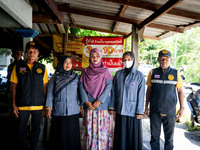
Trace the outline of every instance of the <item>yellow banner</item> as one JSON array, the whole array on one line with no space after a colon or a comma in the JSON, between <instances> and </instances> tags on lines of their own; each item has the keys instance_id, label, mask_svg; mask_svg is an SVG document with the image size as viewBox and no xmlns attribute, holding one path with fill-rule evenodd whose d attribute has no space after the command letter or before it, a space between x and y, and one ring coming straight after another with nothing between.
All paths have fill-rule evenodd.
<instances>
[{"instance_id":1,"label":"yellow banner","mask_svg":"<svg viewBox=\"0 0 200 150\"><path fill-rule=\"evenodd\" d=\"M111 69L113 67L116 71L118 68L122 68L122 60L123 48L124 38L122 37L93 37L89 36L89 37L78 38L67 42L67 50L66 54L72 58L73 62L72 66L74 70L80 70L89 66L89 54L91 49L93 48L97 48L100 50L102 58L103 58L104 65L105 65ZM54 57L54 67L56 67L58 62L63 55L63 36L61 35L53 35L53 39Z\"/></svg>"}]
</instances>

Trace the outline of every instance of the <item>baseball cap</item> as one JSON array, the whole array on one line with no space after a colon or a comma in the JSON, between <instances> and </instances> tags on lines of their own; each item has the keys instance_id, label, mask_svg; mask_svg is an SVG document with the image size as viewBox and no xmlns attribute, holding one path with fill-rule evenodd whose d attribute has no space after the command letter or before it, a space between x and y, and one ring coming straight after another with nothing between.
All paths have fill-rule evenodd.
<instances>
[{"instance_id":1,"label":"baseball cap","mask_svg":"<svg viewBox=\"0 0 200 150\"><path fill-rule=\"evenodd\" d=\"M26 52L29 48L30 50L30 47L32 47L38 50L39 50L39 48L36 42L32 41L31 41L27 43L26 46Z\"/></svg>"},{"instance_id":2,"label":"baseball cap","mask_svg":"<svg viewBox=\"0 0 200 150\"><path fill-rule=\"evenodd\" d=\"M166 50L161 50L159 53L159 57L158 55L159 58L163 56L167 56L167 57L171 58L171 54L170 51Z\"/></svg>"}]
</instances>

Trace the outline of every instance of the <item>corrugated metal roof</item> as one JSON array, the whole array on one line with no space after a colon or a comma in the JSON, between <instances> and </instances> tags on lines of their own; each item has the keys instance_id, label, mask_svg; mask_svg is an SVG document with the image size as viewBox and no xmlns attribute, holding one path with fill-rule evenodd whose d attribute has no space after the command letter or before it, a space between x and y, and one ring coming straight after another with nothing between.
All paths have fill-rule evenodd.
<instances>
[{"instance_id":1,"label":"corrugated metal roof","mask_svg":"<svg viewBox=\"0 0 200 150\"><path fill-rule=\"evenodd\" d=\"M102 14L100 15L119 16L120 12L124 5L114 2L102 0L55 0L56 4L58 5L62 4L66 4L70 5L70 8L83 11L87 11ZM189 25L191 28L191 24L195 24L199 20L186 17L179 16L166 13L153 21L152 23L156 24L157 27L152 27L146 26L144 32L144 36L156 37L165 38L177 32L165 30L164 28L159 28L159 25L163 25L176 28L179 27L185 27ZM72 22L67 12L61 12L64 16L64 23L74 24L84 27L89 27L102 29L112 31L114 27L114 23L116 23L116 21L108 19L103 19L98 17L93 17L80 14L73 14L74 23ZM155 12L147 8L140 8L129 5L125 12L121 17L123 18L132 19L142 22L147 18ZM185 0L180 3L173 8L180 9L184 11L188 11L196 13L200 13L200 4L199 0ZM58 32L58 29L52 24L44 24L41 23L37 24L33 24L33 28L39 31L41 34L46 33L50 33L52 34ZM123 32L126 34L130 34L132 26L130 23L123 22L119 22L117 27L115 31L119 32ZM165 0L138 0L139 2L143 2L158 5L163 5L169 1ZM62 32L66 32L63 25L59 27ZM130 3L131 1L125 1Z\"/></svg>"},{"instance_id":2,"label":"corrugated metal roof","mask_svg":"<svg viewBox=\"0 0 200 150\"><path fill-rule=\"evenodd\" d=\"M78 24L82 25L95 27L97 28L108 29L112 28L112 25L113 21L111 21L104 19L100 19L92 17L84 16L84 17L80 15L74 15L75 20L76 24Z\"/></svg>"},{"instance_id":3,"label":"corrugated metal roof","mask_svg":"<svg viewBox=\"0 0 200 150\"><path fill-rule=\"evenodd\" d=\"M130 33L131 31L132 25L130 24L120 22L118 27L117 30L117 31L122 32Z\"/></svg>"},{"instance_id":4,"label":"corrugated metal roof","mask_svg":"<svg viewBox=\"0 0 200 150\"><path fill-rule=\"evenodd\" d=\"M110 14L114 16L117 14L121 6L117 4L113 5L113 3L100 0L54 0L57 2L61 4L65 3L66 4L70 4L70 7L74 8L78 8L78 9L90 11L92 12L96 12L104 14Z\"/></svg>"},{"instance_id":5,"label":"corrugated metal roof","mask_svg":"<svg viewBox=\"0 0 200 150\"><path fill-rule=\"evenodd\" d=\"M124 15L123 16L123 17L128 18L134 19L142 21L146 18L150 16L153 12L151 11L147 11L149 10L144 11L144 9L135 8L131 7L128 7L128 8Z\"/></svg>"},{"instance_id":6,"label":"corrugated metal roof","mask_svg":"<svg viewBox=\"0 0 200 150\"><path fill-rule=\"evenodd\" d=\"M171 15L165 14L167 15L164 15L154 21L155 23L167 25L174 26L186 25L194 22L194 20L186 18L174 16L175 15Z\"/></svg>"}]
</instances>

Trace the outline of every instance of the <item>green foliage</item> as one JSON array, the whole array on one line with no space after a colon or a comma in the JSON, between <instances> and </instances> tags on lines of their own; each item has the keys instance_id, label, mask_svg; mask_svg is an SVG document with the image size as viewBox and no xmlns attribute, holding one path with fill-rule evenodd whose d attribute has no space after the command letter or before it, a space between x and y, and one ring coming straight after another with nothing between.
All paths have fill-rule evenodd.
<instances>
[{"instance_id":1,"label":"green foliage","mask_svg":"<svg viewBox=\"0 0 200 150\"><path fill-rule=\"evenodd\" d=\"M90 30L78 29L70 28L71 33L75 33L77 37L78 36L119 36L119 35L108 33L94 31Z\"/></svg>"},{"instance_id":2,"label":"green foliage","mask_svg":"<svg viewBox=\"0 0 200 150\"><path fill-rule=\"evenodd\" d=\"M6 56L11 55L12 51L11 49L5 48L0 48L0 55L4 55L5 53Z\"/></svg>"},{"instance_id":3,"label":"green foliage","mask_svg":"<svg viewBox=\"0 0 200 150\"><path fill-rule=\"evenodd\" d=\"M73 28L69 28L70 32L70 33L75 34L79 32L81 30L79 29Z\"/></svg>"},{"instance_id":4,"label":"green foliage","mask_svg":"<svg viewBox=\"0 0 200 150\"><path fill-rule=\"evenodd\" d=\"M196 130L200 131L200 127L196 126L193 126L192 122L190 121L186 121L185 123L188 128L187 127L187 131L196 131Z\"/></svg>"},{"instance_id":5,"label":"green foliage","mask_svg":"<svg viewBox=\"0 0 200 150\"><path fill-rule=\"evenodd\" d=\"M196 27L198 28L193 28L189 30L185 31L185 33L183 34L175 34L175 35L165 39L158 41L149 40L145 39L143 43L139 43L139 62L142 63L150 64L154 65L154 67L158 66L157 58L159 50L166 49L170 51L172 55L172 59L171 66L174 67L179 70L181 66L182 67L184 68L184 72L183 74L185 77L187 82L195 82L200 83L200 59L199 61L200 55L200 27ZM174 59L175 48L177 51L176 56L176 62Z\"/></svg>"},{"instance_id":6,"label":"green foliage","mask_svg":"<svg viewBox=\"0 0 200 150\"><path fill-rule=\"evenodd\" d=\"M140 42L139 45L139 62L142 63L147 64L151 64L155 66L157 66L157 61L158 51L159 53L160 49L163 49L162 43L159 43L159 41L148 40L144 40L144 42Z\"/></svg>"}]
</instances>

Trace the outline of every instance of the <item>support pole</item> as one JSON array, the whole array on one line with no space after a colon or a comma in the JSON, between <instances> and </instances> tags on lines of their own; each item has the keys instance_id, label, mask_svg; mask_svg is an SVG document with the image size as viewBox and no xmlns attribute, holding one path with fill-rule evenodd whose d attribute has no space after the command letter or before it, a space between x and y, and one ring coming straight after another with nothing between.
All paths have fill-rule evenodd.
<instances>
[{"instance_id":1,"label":"support pole","mask_svg":"<svg viewBox=\"0 0 200 150\"><path fill-rule=\"evenodd\" d=\"M125 38L125 53L127 50L127 38Z\"/></svg>"},{"instance_id":2,"label":"support pole","mask_svg":"<svg viewBox=\"0 0 200 150\"><path fill-rule=\"evenodd\" d=\"M67 46L68 36L68 32L69 24L67 24L66 30L64 38L64 42L62 43L64 43L63 54L65 57L67 50Z\"/></svg>"},{"instance_id":3,"label":"support pole","mask_svg":"<svg viewBox=\"0 0 200 150\"><path fill-rule=\"evenodd\" d=\"M135 55L135 65L134 66L137 70L138 68L139 63L138 60L138 55L139 57L138 53L139 55L138 50L138 28L134 25L132 25L132 37L131 46L131 50Z\"/></svg>"}]
</instances>

